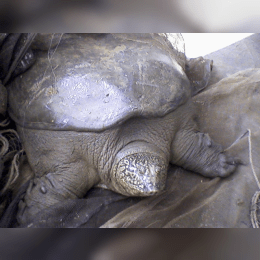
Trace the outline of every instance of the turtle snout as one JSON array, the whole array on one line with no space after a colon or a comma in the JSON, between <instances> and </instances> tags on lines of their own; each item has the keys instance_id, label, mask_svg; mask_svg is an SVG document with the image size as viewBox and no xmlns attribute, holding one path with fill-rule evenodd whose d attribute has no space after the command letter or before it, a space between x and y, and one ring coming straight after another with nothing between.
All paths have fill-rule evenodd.
<instances>
[{"instance_id":1,"label":"turtle snout","mask_svg":"<svg viewBox=\"0 0 260 260\"><path fill-rule=\"evenodd\" d=\"M153 162L151 162L147 164L147 170L145 176L143 177L145 184L145 191L144 191L147 195L148 196L154 195L160 192L164 189L165 183L162 183L162 179L165 177L161 175L165 175L164 171L165 171L161 165L157 164L153 164Z\"/></svg>"},{"instance_id":2,"label":"turtle snout","mask_svg":"<svg viewBox=\"0 0 260 260\"><path fill-rule=\"evenodd\" d=\"M116 191L128 196L149 196L154 195L160 192L164 189L166 181L167 170L167 166L165 161L160 157L147 152L143 152L139 153L130 154L121 159L114 168L112 175L112 180L113 180Z\"/></svg>"}]
</instances>

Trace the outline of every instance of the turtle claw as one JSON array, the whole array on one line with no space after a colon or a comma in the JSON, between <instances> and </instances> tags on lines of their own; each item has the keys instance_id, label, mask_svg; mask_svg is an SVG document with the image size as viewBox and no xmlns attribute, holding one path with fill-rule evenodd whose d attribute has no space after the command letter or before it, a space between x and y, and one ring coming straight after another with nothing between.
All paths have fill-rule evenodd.
<instances>
[{"instance_id":1,"label":"turtle claw","mask_svg":"<svg viewBox=\"0 0 260 260\"><path fill-rule=\"evenodd\" d=\"M220 153L219 158L219 165L216 170L216 177L227 177L232 173L234 172L237 166L237 164L235 158L226 155L222 153Z\"/></svg>"}]
</instances>

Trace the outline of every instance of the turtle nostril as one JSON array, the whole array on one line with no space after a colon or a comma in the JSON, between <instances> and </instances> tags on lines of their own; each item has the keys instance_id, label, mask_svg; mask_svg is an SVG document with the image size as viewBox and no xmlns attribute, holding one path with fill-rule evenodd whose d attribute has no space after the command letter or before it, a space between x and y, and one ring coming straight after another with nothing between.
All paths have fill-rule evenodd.
<instances>
[{"instance_id":1,"label":"turtle nostril","mask_svg":"<svg viewBox=\"0 0 260 260\"><path fill-rule=\"evenodd\" d=\"M149 191L147 191L147 195L150 196L155 195L161 192L161 190L157 189L153 189Z\"/></svg>"},{"instance_id":2,"label":"turtle nostril","mask_svg":"<svg viewBox=\"0 0 260 260\"><path fill-rule=\"evenodd\" d=\"M139 172L141 175L145 175L146 171L145 167L141 166L140 168L139 166Z\"/></svg>"},{"instance_id":3,"label":"turtle nostril","mask_svg":"<svg viewBox=\"0 0 260 260\"><path fill-rule=\"evenodd\" d=\"M158 174L160 173L161 169L160 167L155 167L155 173Z\"/></svg>"}]
</instances>

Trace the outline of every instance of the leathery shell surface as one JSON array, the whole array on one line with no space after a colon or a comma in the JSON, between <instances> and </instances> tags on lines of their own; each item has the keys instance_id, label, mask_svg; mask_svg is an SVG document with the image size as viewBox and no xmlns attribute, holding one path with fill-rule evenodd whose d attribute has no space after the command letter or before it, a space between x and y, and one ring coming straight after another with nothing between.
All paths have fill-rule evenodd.
<instances>
[{"instance_id":1,"label":"leathery shell surface","mask_svg":"<svg viewBox=\"0 0 260 260\"><path fill-rule=\"evenodd\" d=\"M167 44L151 34L130 35L126 34L64 34L56 47L49 50L37 50L35 54L37 58L36 62L28 71L14 79L8 87L9 97L9 113L15 122L21 126L36 129L86 131L101 131L119 124L132 117L143 117L147 118L164 116L186 102L190 97L190 83L181 65L175 57L174 50Z\"/></svg>"}]
</instances>

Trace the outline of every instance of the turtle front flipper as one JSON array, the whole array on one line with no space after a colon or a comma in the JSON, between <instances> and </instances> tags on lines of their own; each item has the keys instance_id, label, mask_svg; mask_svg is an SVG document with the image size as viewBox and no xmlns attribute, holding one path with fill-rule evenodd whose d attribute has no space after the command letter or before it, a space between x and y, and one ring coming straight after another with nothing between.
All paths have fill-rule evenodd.
<instances>
[{"instance_id":1,"label":"turtle front flipper","mask_svg":"<svg viewBox=\"0 0 260 260\"><path fill-rule=\"evenodd\" d=\"M213 61L208 59L204 59L203 57L200 57L196 58L186 59L185 72L191 84L191 92L192 96L196 95L197 94L205 88L206 88L210 80L212 68L213 68Z\"/></svg>"},{"instance_id":2,"label":"turtle front flipper","mask_svg":"<svg viewBox=\"0 0 260 260\"><path fill-rule=\"evenodd\" d=\"M86 145L82 140L82 136L72 132L44 131L30 129L26 129L18 127L19 134L22 138L24 147L25 147L29 163L35 175L30 184L23 199L20 203L17 217L18 223L22 226L27 226L31 224L36 220L41 219L41 216L48 215L49 210L54 209L56 215L55 207L66 200L73 199L83 198L89 189L100 181L96 168L85 158L81 151Z\"/></svg>"},{"instance_id":3,"label":"turtle front flipper","mask_svg":"<svg viewBox=\"0 0 260 260\"><path fill-rule=\"evenodd\" d=\"M55 208L55 205L58 205L68 199L75 199L82 198L86 193L89 188L89 184L83 176L82 172L77 172L78 163L70 165L66 170L49 173L39 178L34 178L31 182L27 190L24 198L19 204L18 220L19 224L23 226L27 226L34 222L34 219L37 214L48 214L48 210L51 208ZM89 173L89 169L85 171Z\"/></svg>"},{"instance_id":4,"label":"turtle front flipper","mask_svg":"<svg viewBox=\"0 0 260 260\"><path fill-rule=\"evenodd\" d=\"M198 173L206 177L226 177L235 171L236 167L240 162L240 160L232 157L224 153L221 145L216 143L206 134L192 130L184 130L179 131L176 135L174 140L172 144L172 150L171 163L175 164L184 168Z\"/></svg>"}]
</instances>

